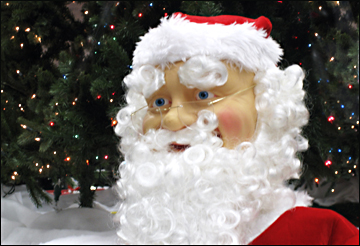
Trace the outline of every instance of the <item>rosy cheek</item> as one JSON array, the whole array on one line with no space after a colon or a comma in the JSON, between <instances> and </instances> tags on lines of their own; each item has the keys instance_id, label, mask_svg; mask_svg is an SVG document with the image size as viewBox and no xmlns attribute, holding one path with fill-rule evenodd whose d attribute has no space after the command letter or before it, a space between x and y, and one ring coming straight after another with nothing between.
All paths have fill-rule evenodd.
<instances>
[{"instance_id":1,"label":"rosy cheek","mask_svg":"<svg viewBox=\"0 0 360 246\"><path fill-rule=\"evenodd\" d=\"M221 133L223 138L232 138L241 137L241 133L242 123L241 118L238 113L235 112L231 110L223 110L222 112L218 114L219 125L219 129Z\"/></svg>"}]
</instances>

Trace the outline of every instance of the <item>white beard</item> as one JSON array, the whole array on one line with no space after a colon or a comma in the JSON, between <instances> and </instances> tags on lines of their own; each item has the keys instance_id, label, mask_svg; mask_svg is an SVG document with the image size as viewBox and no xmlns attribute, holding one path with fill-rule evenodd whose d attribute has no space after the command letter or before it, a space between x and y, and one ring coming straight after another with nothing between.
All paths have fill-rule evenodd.
<instances>
[{"instance_id":1,"label":"white beard","mask_svg":"<svg viewBox=\"0 0 360 246\"><path fill-rule=\"evenodd\" d=\"M151 131L137 139L137 136L129 134L122 139L122 150L125 154L125 162L120 167L121 179L118 183L121 196L124 200L117 215L120 222L120 228L118 234L123 243L138 244L246 244L250 242L285 211L295 206L296 196L294 192L285 186L278 176L272 174L269 156L262 155L260 149L264 147L264 141L243 142L236 149L232 150L222 147L222 141L213 131L217 126L217 120L210 120L205 127L199 120L192 128L197 130L186 129L176 132L164 130ZM188 144L192 146L181 152L171 152L168 145L173 142Z\"/></svg>"}]
</instances>

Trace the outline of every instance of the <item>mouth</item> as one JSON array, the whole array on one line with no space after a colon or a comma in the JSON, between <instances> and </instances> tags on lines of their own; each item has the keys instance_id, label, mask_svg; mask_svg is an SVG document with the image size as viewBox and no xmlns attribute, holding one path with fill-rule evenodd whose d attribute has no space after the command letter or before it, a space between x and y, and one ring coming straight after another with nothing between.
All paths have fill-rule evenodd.
<instances>
[{"instance_id":1,"label":"mouth","mask_svg":"<svg viewBox=\"0 0 360 246\"><path fill-rule=\"evenodd\" d=\"M174 142L169 145L171 150L175 152L182 152L186 150L186 149L190 147L190 145L179 144Z\"/></svg>"}]
</instances>

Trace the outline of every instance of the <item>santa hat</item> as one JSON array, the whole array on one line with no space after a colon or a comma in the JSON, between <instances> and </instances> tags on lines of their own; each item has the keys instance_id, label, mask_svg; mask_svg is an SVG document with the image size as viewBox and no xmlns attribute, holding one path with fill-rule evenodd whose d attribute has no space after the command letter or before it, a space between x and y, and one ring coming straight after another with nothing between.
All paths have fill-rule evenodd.
<instances>
[{"instance_id":1,"label":"santa hat","mask_svg":"<svg viewBox=\"0 0 360 246\"><path fill-rule=\"evenodd\" d=\"M228 60L249 71L255 72L261 70L265 70L276 65L280 61L280 57L283 53L278 43L269 36L272 28L271 21L267 18L262 16L256 19L252 19L240 16L224 15L208 17L198 16L193 16L180 13L176 13L169 17L163 17L158 27L150 29L148 33L141 37L134 52L133 63L133 69L137 69L143 65L157 65L163 68L170 63L181 61L185 61L191 57L201 55L209 56L221 60Z\"/></svg>"}]
</instances>

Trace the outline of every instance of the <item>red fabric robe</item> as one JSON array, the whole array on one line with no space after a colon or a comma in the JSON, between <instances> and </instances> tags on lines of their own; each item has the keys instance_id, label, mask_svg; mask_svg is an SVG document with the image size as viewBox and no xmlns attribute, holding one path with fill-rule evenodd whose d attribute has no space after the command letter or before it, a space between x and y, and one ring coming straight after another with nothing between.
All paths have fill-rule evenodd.
<instances>
[{"instance_id":1,"label":"red fabric robe","mask_svg":"<svg viewBox=\"0 0 360 246\"><path fill-rule=\"evenodd\" d=\"M345 218L341 215L329 209L324 209L304 207L296 207L293 209L289 210L284 213L261 234L252 241L249 245L359 245L359 230Z\"/></svg>"}]
</instances>

